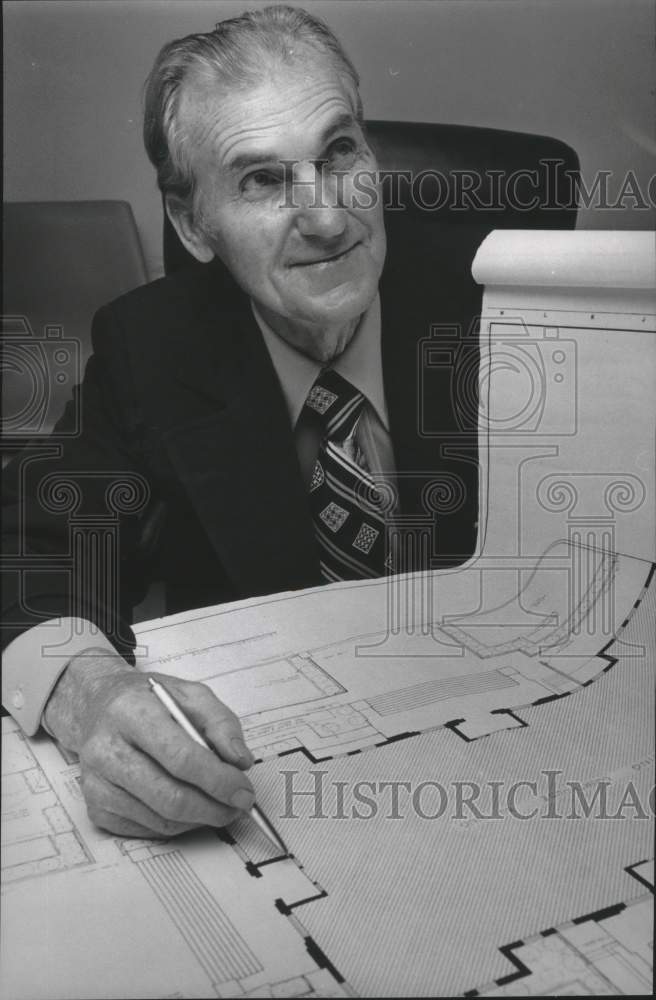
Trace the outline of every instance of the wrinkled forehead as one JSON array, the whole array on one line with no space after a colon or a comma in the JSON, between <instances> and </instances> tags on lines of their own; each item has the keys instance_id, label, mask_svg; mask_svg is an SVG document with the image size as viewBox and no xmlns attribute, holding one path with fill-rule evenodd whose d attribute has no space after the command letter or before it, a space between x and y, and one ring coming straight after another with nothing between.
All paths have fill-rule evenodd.
<instances>
[{"instance_id":1,"label":"wrinkled forehead","mask_svg":"<svg viewBox=\"0 0 656 1000\"><path fill-rule=\"evenodd\" d=\"M232 158L247 147L273 143L281 158L295 158L298 151L292 147L300 134L310 142L314 134L320 135L333 118L358 117L358 96L354 84L344 69L326 54L314 50L300 52L287 62L270 56L262 63L256 79L249 77L242 81L225 81L207 70L189 77L184 84L177 115L177 130L191 164L210 158L217 167L229 164Z\"/></svg>"}]
</instances>

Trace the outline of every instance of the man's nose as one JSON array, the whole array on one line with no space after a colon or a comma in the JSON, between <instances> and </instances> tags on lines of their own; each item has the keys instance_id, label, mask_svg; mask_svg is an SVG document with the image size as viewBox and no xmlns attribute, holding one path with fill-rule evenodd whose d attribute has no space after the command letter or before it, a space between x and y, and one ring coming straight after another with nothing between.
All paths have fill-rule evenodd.
<instances>
[{"instance_id":1,"label":"man's nose","mask_svg":"<svg viewBox=\"0 0 656 1000\"><path fill-rule=\"evenodd\" d=\"M297 164L294 178L293 197L297 211L296 224L299 231L304 237L315 237L325 239L333 239L342 235L347 227L347 213L342 203L337 176L323 170L324 165L320 162L307 162Z\"/></svg>"}]
</instances>

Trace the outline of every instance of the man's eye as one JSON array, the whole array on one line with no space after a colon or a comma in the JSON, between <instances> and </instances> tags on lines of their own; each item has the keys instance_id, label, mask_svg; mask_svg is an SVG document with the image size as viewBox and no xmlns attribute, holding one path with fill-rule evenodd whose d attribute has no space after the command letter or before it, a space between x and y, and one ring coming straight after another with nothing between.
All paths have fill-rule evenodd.
<instances>
[{"instance_id":1,"label":"man's eye","mask_svg":"<svg viewBox=\"0 0 656 1000\"><path fill-rule=\"evenodd\" d=\"M247 194L253 195L270 192L274 187L278 185L280 180L278 176L271 171L265 170L258 170L253 172L243 179L241 186L242 191Z\"/></svg>"},{"instance_id":2,"label":"man's eye","mask_svg":"<svg viewBox=\"0 0 656 1000\"><path fill-rule=\"evenodd\" d=\"M358 155L358 148L356 142L350 138L344 137L337 140L330 145L328 152L328 161L327 166L331 169L349 170L353 165Z\"/></svg>"}]
</instances>

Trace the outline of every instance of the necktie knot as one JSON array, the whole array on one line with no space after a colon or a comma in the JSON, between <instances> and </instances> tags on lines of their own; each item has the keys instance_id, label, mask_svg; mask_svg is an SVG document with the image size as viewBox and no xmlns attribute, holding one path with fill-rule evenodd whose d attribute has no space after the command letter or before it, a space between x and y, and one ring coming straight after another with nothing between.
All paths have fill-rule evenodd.
<instances>
[{"instance_id":1,"label":"necktie knot","mask_svg":"<svg viewBox=\"0 0 656 1000\"><path fill-rule=\"evenodd\" d=\"M315 381L305 401L305 407L320 419L325 437L331 440L344 440L352 433L364 406L364 396L351 383L336 372L329 369L322 372Z\"/></svg>"}]
</instances>

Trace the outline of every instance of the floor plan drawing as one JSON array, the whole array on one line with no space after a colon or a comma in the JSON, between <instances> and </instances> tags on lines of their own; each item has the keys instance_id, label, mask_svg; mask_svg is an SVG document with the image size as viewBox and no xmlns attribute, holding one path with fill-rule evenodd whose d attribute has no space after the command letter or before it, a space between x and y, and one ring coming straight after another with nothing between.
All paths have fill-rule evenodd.
<instances>
[{"instance_id":1,"label":"floor plan drawing","mask_svg":"<svg viewBox=\"0 0 656 1000\"><path fill-rule=\"evenodd\" d=\"M195 954L215 989L220 988L222 983L242 980L263 971L263 966L236 930L225 912L199 879L182 853L173 846L163 849L130 846L128 841L127 853L158 897L166 910Z\"/></svg>"},{"instance_id":2,"label":"floor plan drawing","mask_svg":"<svg viewBox=\"0 0 656 1000\"><path fill-rule=\"evenodd\" d=\"M150 841L113 837L90 825L79 787L77 766L47 738L26 741L13 720L3 719L2 907L3 931L1 944L0 989L5 996L54 998L123 997L348 996L352 991L294 912L299 902L322 894L293 858L271 858L271 844L252 821L244 821L247 853L230 834L206 830L171 841ZM71 953L85 957L82 963L68 960ZM140 955L136 976L134 953Z\"/></svg>"},{"instance_id":3,"label":"floor plan drawing","mask_svg":"<svg viewBox=\"0 0 656 1000\"><path fill-rule=\"evenodd\" d=\"M306 925L358 993L394 996L401 955L404 987L411 995L474 995L496 990L527 996L530 985L518 977L518 965L534 971L548 964L545 949L568 949L570 974L585 965L589 993L600 976L608 993L650 993L644 985L651 938L648 865L636 862L652 850L653 816L647 815L655 761L646 723L653 707L653 669L639 652L567 698L558 698L518 712L528 725L466 742L444 727L317 763L300 750L265 760L258 770L261 800L313 881L325 889L326 897L299 910ZM566 927L589 914L607 914L627 910L614 927L618 936L623 919L632 922L621 947L604 938L605 946L594 949ZM578 782L591 803L595 790L607 789L607 812L614 815L632 781L645 810L626 809L625 822L612 821L596 808L587 817L572 799L571 785ZM655 613L654 593L639 606L628 641L638 649ZM422 816L411 807L418 780L427 786ZM566 981L535 978L535 992L553 995L551 986L566 986ZM500 814L494 817L492 787L502 777ZM399 791L397 815L392 808L389 786L394 781ZM355 793L363 787L372 805L366 809ZM517 785L509 816L506 792ZM457 798L475 795L470 809ZM558 927L560 937L545 936L541 932ZM549 788L549 773L559 787ZM339 867L340 879L330 876Z\"/></svg>"},{"instance_id":4,"label":"floor plan drawing","mask_svg":"<svg viewBox=\"0 0 656 1000\"><path fill-rule=\"evenodd\" d=\"M356 991L393 995L398 954L431 954L429 939L443 940L450 961L435 961L439 979L429 980L427 967L404 967L404 988L426 995L522 990L517 968L536 970L526 989L550 991L552 983L537 969L553 968L557 950L567 949L571 978L558 984L566 992L612 982L615 990L644 992L644 947L634 961L618 945L574 954L573 938L561 918L568 915L574 927L580 911L568 910L574 899L587 899L594 914L619 906L629 914L645 916L645 885L628 874L632 858L650 848L650 823L636 822L624 828L590 819L568 825L567 867L554 867L556 829L547 823L494 825L470 813L445 823L418 822L414 841L409 817L404 814L404 855L396 854L394 824L354 821L346 794L361 781L377 787L392 779L410 785L419 775L429 783L446 775L484 775L491 752L498 772L522 781L542 776L556 763L566 775L595 788L595 774L581 769L580 748L601 746L593 720L603 713L608 731L624 736L607 756L605 777L616 795L636 771L644 801L654 760L640 739L625 741L639 714L636 706L650 704L651 669L644 650L654 603L654 578L649 564L620 557L606 562L606 585L586 588L591 608L612 590L617 639L608 640L603 623L607 613L576 617L566 642L543 648L541 644L475 660L472 648L448 662L438 657L427 670L425 657L407 657L402 671L382 657L357 656L358 647L376 637L373 631L324 645L312 644L288 656L307 656L344 690L323 700L243 716L247 738L262 760L257 772L259 795L315 887L295 911ZM470 921L451 930L447 918L417 924L417 913L428 913L433 890L450 910L464 894L483 892L476 907L491 914L519 907L506 939L490 941L485 924ZM262 856L257 834L248 824L233 833L246 864ZM592 887L581 876L594 856L602 871L610 854L624 860L611 876ZM512 876L519 895L511 905L494 871L509 872L512 858L523 858L525 866ZM359 926L374 922L377 937L364 959L362 942L345 916L352 911ZM338 823L312 816L319 781L327 818L337 809L333 786L341 786ZM532 894L531 864L550 873L540 906ZM293 786L303 821L286 818L284 792ZM567 789L542 795L544 809L564 807ZM612 976L594 969L591 955L603 966L607 952L618 965ZM535 806L530 790L514 799L520 812ZM431 874L429 860L445 853L450 863ZM498 858L485 873L471 857ZM379 902L373 911L363 910L362 892ZM621 963L633 961L633 973L620 976ZM608 705L623 706L614 721L608 716ZM604 560L591 561L595 576L604 571ZM330 872L342 868L339 888L331 881ZM584 965L589 973L579 982L573 973ZM388 891L378 880L394 872ZM279 862L270 857L268 870L271 874ZM413 886L413 895L405 897L403 886ZM558 926L558 936L541 932ZM556 920L540 922L540 912ZM480 711L466 710L470 699Z\"/></svg>"},{"instance_id":5,"label":"floor plan drawing","mask_svg":"<svg viewBox=\"0 0 656 1000\"><path fill-rule=\"evenodd\" d=\"M415 604L411 623L406 616L402 629L393 628L388 609L398 587L412 589L415 581L388 580L333 587L329 593L310 591L241 603L227 621L220 608L149 623L140 628L140 641L149 653L139 663L140 669L177 673L203 681L240 716L254 753L262 759L302 747L316 761L443 725L461 725L474 718L477 733L498 731L503 713L509 728L518 724L513 711L576 691L604 673L611 659L602 651L624 631L654 572L649 562L558 542L551 546L530 572L515 570L501 574L512 597L488 608L481 606L487 571L474 566L433 580L433 607ZM251 647L244 640L257 622L262 641ZM262 624L275 616L279 626L262 635ZM225 644L222 655L208 639L221 635ZM212 656L196 656L193 638L202 649L213 648ZM451 607L472 609L456 616ZM342 636L335 636L337 621Z\"/></svg>"},{"instance_id":6,"label":"floor plan drawing","mask_svg":"<svg viewBox=\"0 0 656 1000\"><path fill-rule=\"evenodd\" d=\"M354 614L351 587L336 586L313 613L313 592L246 603L226 619L221 609L208 609L180 620L147 623L142 634L153 658L140 666L202 678L237 707L245 703L242 685L258 685L249 713L241 715L247 739L259 759L252 773L259 800L293 853L283 858L247 817L222 833L200 831L166 843L115 838L94 828L87 819L74 759L44 737L26 741L12 720L3 720L3 893L2 988L17 1000L122 996L303 996L511 994L515 991L644 991L647 940L645 896L654 880L648 864L652 825L631 814L622 826L586 815L566 820L568 781L589 795L601 782L615 806L630 782L639 801L647 801L654 769L648 745L652 671L646 654L656 592L650 565L620 556L611 565L616 638L607 640L600 614L593 629L580 617L564 645L534 645L484 657L463 641L455 657L411 655L404 660L378 655L387 624L379 583L363 585L373 592L369 615ZM539 818L525 823L511 813L487 822L494 785L512 786L512 807L518 814L562 810L560 826ZM480 574L453 575L454 599L474 617L481 596ZM452 606L443 580L434 591L441 603L423 633L439 632ZM534 574L522 607L547 604ZM281 615L285 600L303 603L303 614ZM78 948L89 962L51 961ZM135 949L143 956L137 986L131 972ZM398 787L398 815L390 812L389 785ZM46 890L47 907L35 905L37 880ZM552 605L545 613L551 623L562 624L563 615ZM325 624L325 599L332 601L332 627ZM71 899L85 919L70 921ZM548 785L548 774L561 775L557 792ZM167 647L172 659L159 663L158 649ZM335 636L334 620L343 624L343 636ZM474 785L484 790L471 806ZM440 632L440 645L457 642Z\"/></svg>"},{"instance_id":7,"label":"floor plan drawing","mask_svg":"<svg viewBox=\"0 0 656 1000\"><path fill-rule=\"evenodd\" d=\"M567 588L571 594L571 605L564 614L553 610L543 614L531 609L530 605L539 606L544 597L542 593L537 601L530 591L540 588L540 575L554 570L552 566L544 567L544 559L531 574L526 587L522 589L518 580L517 590L508 601L485 611L466 616L449 616L442 626L444 632L484 658L521 651L530 656L547 655L555 649L562 651L586 625L591 635L596 633L594 618L599 613L606 630L610 627L614 617L607 603L613 593L612 584L618 558L611 553L594 549L582 549L572 546L571 551L575 561L574 567L568 567L570 574L580 569L585 557L586 573L577 573L574 585ZM556 551L562 546L553 546Z\"/></svg>"},{"instance_id":8,"label":"floor plan drawing","mask_svg":"<svg viewBox=\"0 0 656 1000\"><path fill-rule=\"evenodd\" d=\"M2 745L2 880L6 883L91 864L94 860L74 823L35 757L26 739L17 727L7 731L3 728Z\"/></svg>"},{"instance_id":9,"label":"floor plan drawing","mask_svg":"<svg viewBox=\"0 0 656 1000\"><path fill-rule=\"evenodd\" d=\"M559 927L546 930L529 941L510 946L503 950L518 968L499 984L466 992L467 997L484 996L489 997L518 996L651 995L653 972L653 894L646 893L626 905L621 903L600 913L586 915Z\"/></svg>"}]
</instances>

